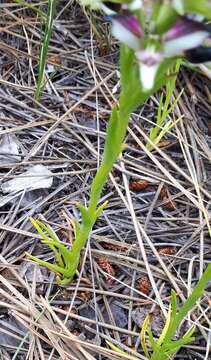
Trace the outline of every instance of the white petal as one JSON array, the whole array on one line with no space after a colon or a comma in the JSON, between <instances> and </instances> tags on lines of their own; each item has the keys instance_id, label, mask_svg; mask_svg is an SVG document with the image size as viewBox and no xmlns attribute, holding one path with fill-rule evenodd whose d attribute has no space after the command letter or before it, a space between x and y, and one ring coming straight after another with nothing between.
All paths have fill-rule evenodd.
<instances>
[{"instance_id":1,"label":"white petal","mask_svg":"<svg viewBox=\"0 0 211 360\"><path fill-rule=\"evenodd\" d=\"M113 18L112 25L112 33L114 37L115 37L121 42L125 44L129 47L135 50L138 50L140 46L139 39L138 37L134 35L131 31L128 30L122 25L117 21L114 19Z\"/></svg>"},{"instance_id":2,"label":"white petal","mask_svg":"<svg viewBox=\"0 0 211 360\"><path fill-rule=\"evenodd\" d=\"M148 91L154 87L155 80L158 68L159 68L159 64L156 64L152 66L144 65L146 64L141 63L139 68L140 76L140 80L143 87L143 90Z\"/></svg>"},{"instance_id":3,"label":"white petal","mask_svg":"<svg viewBox=\"0 0 211 360\"><path fill-rule=\"evenodd\" d=\"M202 44L203 42L207 37L207 32L205 31L197 31L190 34L183 36L177 38L172 40L166 41L164 45L164 49L165 55L169 57L177 55L182 55L185 50L191 49L196 47Z\"/></svg>"},{"instance_id":4,"label":"white petal","mask_svg":"<svg viewBox=\"0 0 211 360\"><path fill-rule=\"evenodd\" d=\"M133 0L129 5L128 3L129 10L133 11L138 10L143 6L143 1L141 0Z\"/></svg>"}]
</instances>

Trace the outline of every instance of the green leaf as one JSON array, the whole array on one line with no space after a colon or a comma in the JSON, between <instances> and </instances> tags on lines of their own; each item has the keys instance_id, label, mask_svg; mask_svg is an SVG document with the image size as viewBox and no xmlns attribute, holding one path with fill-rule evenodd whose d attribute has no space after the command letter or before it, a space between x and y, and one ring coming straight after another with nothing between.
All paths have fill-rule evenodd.
<instances>
[{"instance_id":1,"label":"green leaf","mask_svg":"<svg viewBox=\"0 0 211 360\"><path fill-rule=\"evenodd\" d=\"M148 337L149 335L150 344L152 348L152 350L156 352L159 351L160 347L154 339L151 329L148 327L147 329Z\"/></svg>"},{"instance_id":2,"label":"green leaf","mask_svg":"<svg viewBox=\"0 0 211 360\"><path fill-rule=\"evenodd\" d=\"M142 325L141 334L141 345L145 355L148 359L149 357L150 359L149 354L146 343L146 335L149 324L149 323L151 316L148 314L145 319Z\"/></svg>"},{"instance_id":3,"label":"green leaf","mask_svg":"<svg viewBox=\"0 0 211 360\"><path fill-rule=\"evenodd\" d=\"M172 111L174 107L177 103L182 95L182 90L180 93L175 100L176 101L172 101L172 99L176 83L177 74L179 71L181 63L181 59L177 59L176 62L172 68L167 71L168 75L174 74L169 80L167 77L165 100L164 99L164 94L162 93L160 97L159 105L157 115L156 121L156 125L152 128L150 132L149 139L155 144L159 143L161 140L170 129L173 125L170 120L166 125L165 122L166 120L169 115ZM153 148L153 146L149 140L146 145L147 149L151 151Z\"/></svg>"},{"instance_id":4,"label":"green leaf","mask_svg":"<svg viewBox=\"0 0 211 360\"><path fill-rule=\"evenodd\" d=\"M78 236L79 230L79 225L77 219L73 219L73 225L75 240Z\"/></svg>"},{"instance_id":5,"label":"green leaf","mask_svg":"<svg viewBox=\"0 0 211 360\"><path fill-rule=\"evenodd\" d=\"M95 218L97 219L106 206L107 206L108 202L109 201L105 201L103 204L98 207L95 213Z\"/></svg>"},{"instance_id":6,"label":"green leaf","mask_svg":"<svg viewBox=\"0 0 211 360\"><path fill-rule=\"evenodd\" d=\"M57 235L53 229L47 224L45 224L39 220L36 220L37 224L45 230L46 232L50 237L51 238L58 242L60 242L60 241Z\"/></svg>"},{"instance_id":7,"label":"green leaf","mask_svg":"<svg viewBox=\"0 0 211 360\"><path fill-rule=\"evenodd\" d=\"M188 298L184 303L177 314L177 315L173 320L171 326L168 333L166 337L166 341L168 342L173 336L174 335L176 330L190 310L196 305L196 303L203 294L205 288L207 284L211 279L211 264L209 264L203 274L201 278L196 285L192 291Z\"/></svg>"},{"instance_id":8,"label":"green leaf","mask_svg":"<svg viewBox=\"0 0 211 360\"><path fill-rule=\"evenodd\" d=\"M118 353L127 355L127 353L121 349L120 349L115 345L109 341L106 340L106 342L112 350L116 351Z\"/></svg>"},{"instance_id":9,"label":"green leaf","mask_svg":"<svg viewBox=\"0 0 211 360\"><path fill-rule=\"evenodd\" d=\"M48 8L47 17L45 21L45 30L43 42L41 48L39 59L38 72L38 78L36 86L35 96L34 96L36 101L39 101L44 84L45 68L47 60L48 50L51 37L53 29L53 22L56 5L56 0L48 0Z\"/></svg>"},{"instance_id":10,"label":"green leaf","mask_svg":"<svg viewBox=\"0 0 211 360\"><path fill-rule=\"evenodd\" d=\"M165 325L159 338L157 341L157 345L160 345L158 346L162 345L162 344L164 341L170 325L171 321L171 304L169 307L167 316Z\"/></svg>"},{"instance_id":11,"label":"green leaf","mask_svg":"<svg viewBox=\"0 0 211 360\"><path fill-rule=\"evenodd\" d=\"M183 337L184 338L188 338L192 337L192 336L194 333L196 329L196 326L192 325L194 326L191 326L190 330L189 328L188 330Z\"/></svg>"},{"instance_id":12,"label":"green leaf","mask_svg":"<svg viewBox=\"0 0 211 360\"><path fill-rule=\"evenodd\" d=\"M176 316L177 312L177 304L176 293L173 288L171 291L171 302L172 316L173 320Z\"/></svg>"},{"instance_id":13,"label":"green leaf","mask_svg":"<svg viewBox=\"0 0 211 360\"><path fill-rule=\"evenodd\" d=\"M54 232L50 227L51 226L46 226L45 224L38 220L36 220L31 217L30 216L30 220L32 224L36 229L40 235L41 235L42 239L41 241L47 243L51 250L54 252L57 264L62 267L64 266L63 261L60 255L57 251L53 243L52 242L52 235L55 240L55 241L59 242L59 240L57 236ZM43 228L47 233L49 236L50 234L50 238L43 232Z\"/></svg>"},{"instance_id":14,"label":"green leaf","mask_svg":"<svg viewBox=\"0 0 211 360\"><path fill-rule=\"evenodd\" d=\"M91 219L90 220L91 216L91 215L86 207L79 203L77 203L77 207L79 210L81 214L83 224L89 225L88 224L90 223Z\"/></svg>"},{"instance_id":15,"label":"green leaf","mask_svg":"<svg viewBox=\"0 0 211 360\"><path fill-rule=\"evenodd\" d=\"M64 245L60 243L53 240L43 240L44 243L50 246L51 244L53 245L60 250L60 252L64 260L64 265L66 269L70 263L71 264L73 257L70 250Z\"/></svg>"},{"instance_id":16,"label":"green leaf","mask_svg":"<svg viewBox=\"0 0 211 360\"><path fill-rule=\"evenodd\" d=\"M177 12L174 9L170 4L162 4L164 5L160 5L158 10L155 22L156 28L156 30L158 34L162 34L166 32L175 22L178 16Z\"/></svg>"},{"instance_id":17,"label":"green leaf","mask_svg":"<svg viewBox=\"0 0 211 360\"><path fill-rule=\"evenodd\" d=\"M210 0L183 0L184 12L185 13L191 12L192 13L199 14L203 15L206 19L211 20L211 5Z\"/></svg>"},{"instance_id":18,"label":"green leaf","mask_svg":"<svg viewBox=\"0 0 211 360\"><path fill-rule=\"evenodd\" d=\"M65 269L57 265L53 264L50 263L42 260L28 253L25 254L32 260L42 266L43 266L56 273L59 273L64 274L65 270Z\"/></svg>"},{"instance_id":19,"label":"green leaf","mask_svg":"<svg viewBox=\"0 0 211 360\"><path fill-rule=\"evenodd\" d=\"M166 355L175 354L179 351L181 347L190 343L194 341L196 339L193 337L189 337L187 338L183 338L175 341L169 342L171 343L166 343L165 346L164 351Z\"/></svg>"}]
</instances>

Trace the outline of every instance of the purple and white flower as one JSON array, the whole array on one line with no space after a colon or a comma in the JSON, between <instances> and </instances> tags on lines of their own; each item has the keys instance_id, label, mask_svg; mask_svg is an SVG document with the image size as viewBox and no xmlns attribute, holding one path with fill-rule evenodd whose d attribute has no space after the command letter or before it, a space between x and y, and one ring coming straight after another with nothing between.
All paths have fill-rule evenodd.
<instances>
[{"instance_id":1,"label":"purple and white flower","mask_svg":"<svg viewBox=\"0 0 211 360\"><path fill-rule=\"evenodd\" d=\"M164 50L166 55L170 57L170 56L181 55L185 55L185 51L187 50L196 48L202 44L205 40L211 36L211 27L200 22L183 17L180 17L176 22L172 28L165 34L163 38L164 42Z\"/></svg>"},{"instance_id":2,"label":"purple and white flower","mask_svg":"<svg viewBox=\"0 0 211 360\"><path fill-rule=\"evenodd\" d=\"M143 5L139 0L135 0L129 4L117 4L108 12L110 2L104 3L103 8L105 12L111 16L112 28L113 35L120 41L135 51L136 57L139 63L140 71L140 80L144 90L149 91L153 86L159 67L164 59L173 57L182 56L186 57L190 62L197 63L209 61L211 60L211 48L202 45L206 42L205 41L211 38L211 27L199 21L194 20L184 16L178 16L174 24L164 34L160 35L156 34L156 30L154 33L145 35L144 31L141 27L138 18L130 10L129 5L139 8Z\"/></svg>"}]
</instances>

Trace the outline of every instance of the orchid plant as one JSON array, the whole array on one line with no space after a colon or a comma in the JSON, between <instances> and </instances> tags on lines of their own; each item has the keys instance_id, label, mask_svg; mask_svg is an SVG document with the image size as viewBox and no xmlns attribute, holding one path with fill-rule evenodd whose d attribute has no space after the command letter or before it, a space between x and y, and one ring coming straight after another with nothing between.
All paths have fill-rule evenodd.
<instances>
[{"instance_id":1,"label":"orchid plant","mask_svg":"<svg viewBox=\"0 0 211 360\"><path fill-rule=\"evenodd\" d=\"M96 221L107 203L99 204L102 191L114 164L120 154L125 149L123 144L129 120L130 114L146 101L153 93L168 83L169 79L175 75L175 67L177 58L185 58L194 64L211 60L211 50L209 46L211 35L211 26L205 22L211 19L211 2L206 0L153 0L124 0L103 1L97 0L81 0L83 5L90 5L93 9L103 11L111 23L112 33L120 42L120 57L121 91L118 105L114 105L110 116L101 164L92 182L88 207L81 204L77 205L81 215L81 224L74 220L74 229L75 239L72 245L66 246L62 244L53 230L41 222L32 219L32 223L40 234L44 243L48 245L55 255L55 265L28 254L31 259L55 272L59 283L65 285L71 282L76 272L80 259L80 254L89 236Z\"/></svg>"},{"instance_id":2,"label":"orchid plant","mask_svg":"<svg viewBox=\"0 0 211 360\"><path fill-rule=\"evenodd\" d=\"M199 299L204 294L205 288L211 277L211 264L209 264L207 268L189 296L185 301L182 306L179 307L177 303L176 293L172 289L171 294L171 303L169 307L168 314L166 320L166 322L161 334L158 339L154 338L154 337L150 328L150 314L148 314L143 323L141 333L141 342L142 348L147 359L152 360L168 360L173 358L176 354L183 346L188 344L194 340L193 334L195 330L195 326L193 325L186 331L184 335L180 338L175 339L175 335L180 327L186 316L191 310ZM110 342L107 341L108 345L115 351L123 354L127 356L127 353ZM134 360L138 360L138 358L133 358Z\"/></svg>"}]
</instances>

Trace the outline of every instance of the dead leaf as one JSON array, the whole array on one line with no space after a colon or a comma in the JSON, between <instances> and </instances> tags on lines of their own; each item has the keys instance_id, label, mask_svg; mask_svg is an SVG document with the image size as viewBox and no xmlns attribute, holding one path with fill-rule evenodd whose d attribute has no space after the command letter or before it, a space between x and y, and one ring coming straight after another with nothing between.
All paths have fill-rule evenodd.
<instances>
[{"instance_id":1,"label":"dead leaf","mask_svg":"<svg viewBox=\"0 0 211 360\"><path fill-rule=\"evenodd\" d=\"M16 192L24 190L27 191L44 188L49 188L52 186L53 180L52 174L50 170L49 170L43 165L34 165L28 170L22 174L17 176L13 179L8 181L1 185L1 189L3 193L9 193Z\"/></svg>"}]
</instances>

